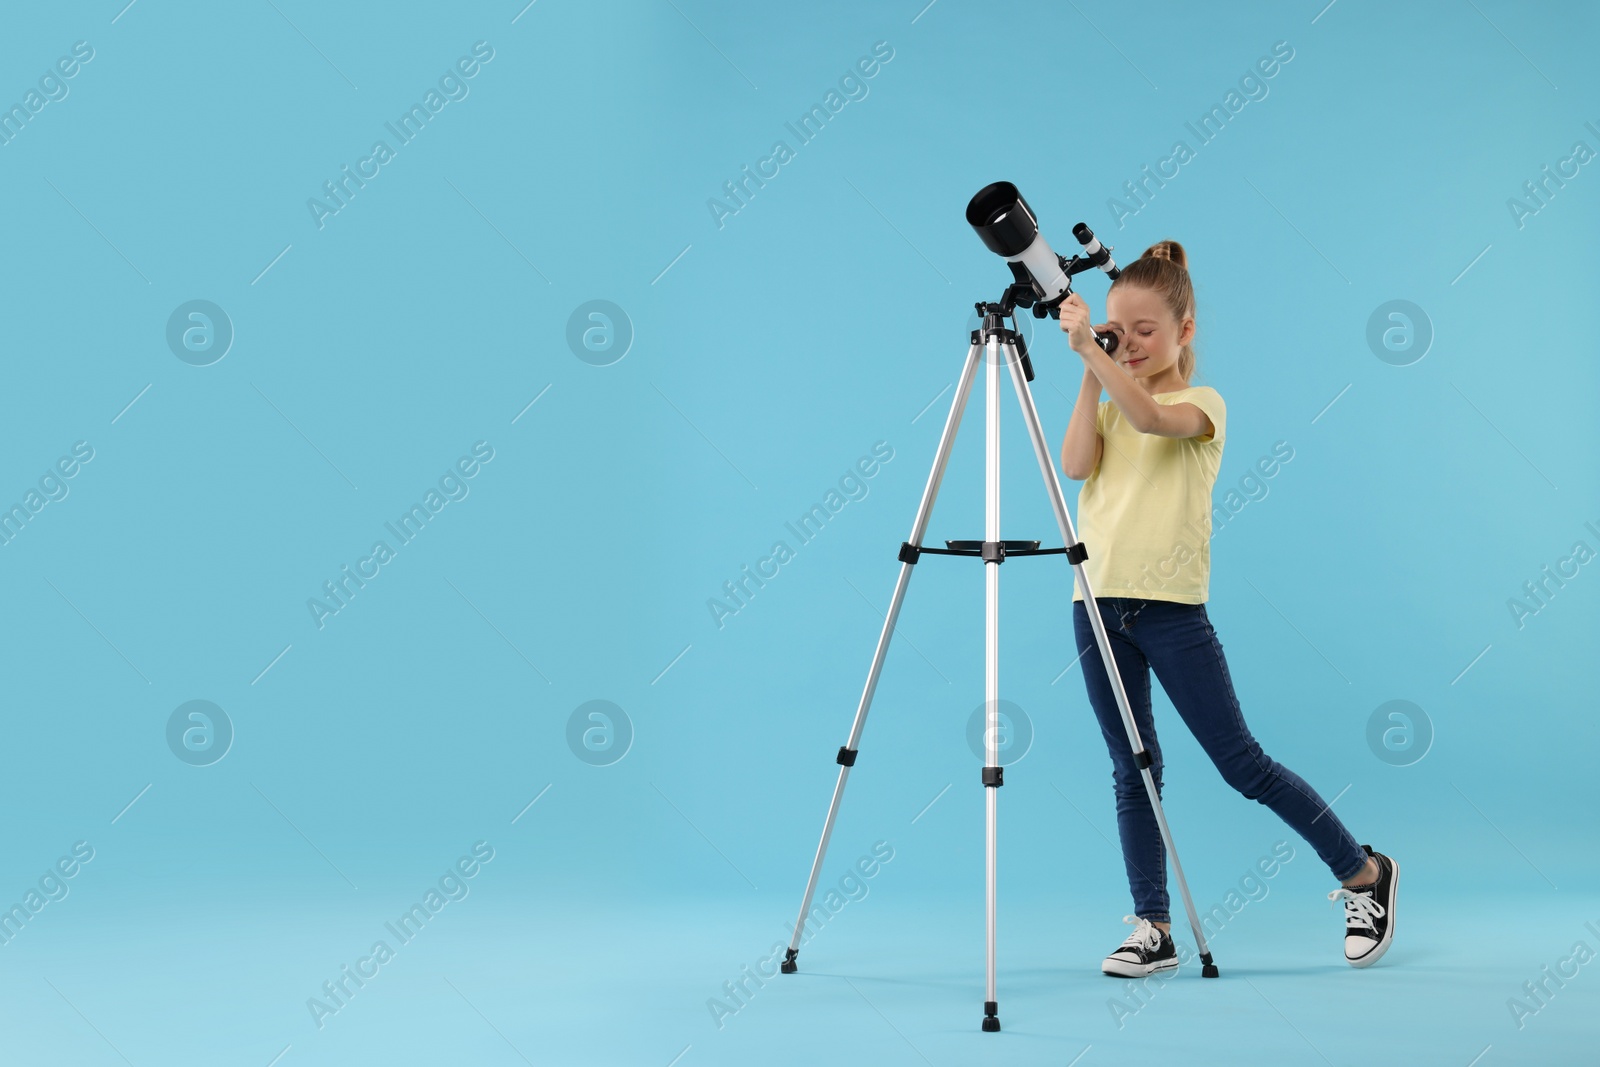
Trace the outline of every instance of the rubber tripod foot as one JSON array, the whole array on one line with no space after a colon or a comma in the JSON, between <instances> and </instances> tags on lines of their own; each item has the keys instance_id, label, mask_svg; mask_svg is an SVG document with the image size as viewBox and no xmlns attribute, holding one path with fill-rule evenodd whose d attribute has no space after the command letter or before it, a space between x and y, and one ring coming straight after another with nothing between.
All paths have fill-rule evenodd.
<instances>
[{"instance_id":1,"label":"rubber tripod foot","mask_svg":"<svg viewBox=\"0 0 1600 1067\"><path fill-rule=\"evenodd\" d=\"M987 1032L999 1032L1001 1028L997 1015L997 1002L986 1001L984 1005L985 1015L982 1024L982 1031Z\"/></svg>"},{"instance_id":2,"label":"rubber tripod foot","mask_svg":"<svg viewBox=\"0 0 1600 1067\"><path fill-rule=\"evenodd\" d=\"M797 972L797 965L796 961L797 951L796 949L791 948L786 950L786 956L780 967L781 973L788 974L792 974Z\"/></svg>"},{"instance_id":3,"label":"rubber tripod foot","mask_svg":"<svg viewBox=\"0 0 1600 1067\"><path fill-rule=\"evenodd\" d=\"M1210 952L1201 955L1202 967L1202 978L1215 978L1220 976L1220 972L1212 959Z\"/></svg>"}]
</instances>

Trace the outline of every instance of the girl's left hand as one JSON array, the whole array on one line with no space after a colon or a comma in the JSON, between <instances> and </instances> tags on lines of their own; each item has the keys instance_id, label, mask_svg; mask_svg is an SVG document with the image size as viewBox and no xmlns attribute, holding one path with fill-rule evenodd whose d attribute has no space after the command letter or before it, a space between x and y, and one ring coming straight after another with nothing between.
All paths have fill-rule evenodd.
<instances>
[{"instance_id":1,"label":"girl's left hand","mask_svg":"<svg viewBox=\"0 0 1600 1067\"><path fill-rule=\"evenodd\" d=\"M1080 355L1087 355L1091 348L1104 352L1095 339L1096 330L1103 331L1105 327L1092 327L1090 321L1091 315L1087 304L1079 294L1073 292L1059 306L1059 320L1062 331L1068 334L1070 347Z\"/></svg>"}]
</instances>

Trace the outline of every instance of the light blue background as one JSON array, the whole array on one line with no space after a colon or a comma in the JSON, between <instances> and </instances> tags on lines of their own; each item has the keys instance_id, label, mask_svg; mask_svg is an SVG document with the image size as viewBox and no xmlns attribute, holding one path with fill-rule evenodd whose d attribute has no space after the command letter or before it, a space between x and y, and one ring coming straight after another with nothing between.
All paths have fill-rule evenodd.
<instances>
[{"instance_id":1,"label":"light blue background","mask_svg":"<svg viewBox=\"0 0 1600 1067\"><path fill-rule=\"evenodd\" d=\"M1600 124L1591 5L1510 3L1135 5L577 3L317 6L294 0L215 4L111 1L10 11L0 34L0 102L18 101L80 39L95 56L0 152L10 254L0 258L7 348L0 501L9 506L80 439L95 457L0 553L8 616L0 899L15 901L78 840L95 856L0 953L4 1062L90 1064L1068 1062L1592 1063L1599 978L1590 964L1519 1030L1506 1003L1582 940L1599 950L1594 766L1600 564L1588 564L1520 628L1506 603L1582 541L1600 551L1595 393L1597 166L1591 162L1519 227L1506 203ZM983 691L981 566L937 557L918 566L827 862L829 885L881 839L895 856L800 955L801 974L761 988L719 1029L706 1002L787 938L881 618L963 355L974 300L997 298L1010 276L961 218L971 193L1002 177L1020 185L1059 252L1083 219L1128 262L1158 238L1183 241L1197 282L1199 373L1229 404L1219 498L1282 440L1295 455L1215 537L1209 603L1247 719L1267 750L1317 786L1358 836L1402 861L1405 913L1389 958L1366 973L1343 964L1328 872L1273 814L1229 791L1158 694L1170 818L1196 903L1207 909L1284 838L1297 854L1214 942L1224 979L1200 984L1193 966L1119 1028L1099 966L1130 904L1116 846L1108 760L1072 662L1070 570L1059 559L1017 560L1002 573L1002 693L1028 711L1037 739L1001 794L1000 1035L981 1035L983 794L963 730ZM495 859L320 1030L305 1005L478 840ZM495 458L322 629L305 605L480 440ZM480 40L495 58L320 230L305 205ZM721 629L706 605L880 440L895 457ZM1059 543L1014 402L1003 412L1004 536ZM982 536L981 394L976 395L927 539ZM186 766L164 740L172 709L195 698L220 704L237 734L220 763ZM166 347L167 318L193 298L224 307L237 334L225 359L195 368ZM1047 434L1058 443L1083 370L1063 339L1039 330L1034 391ZM1420 762L1393 767L1367 746L1367 719L1392 698L1419 704L1435 736ZM595 367L567 346L568 317L595 298L623 308L637 336L623 359ZM592 767L567 746L568 716L594 698L619 704L635 734L623 759ZM1435 334L1423 359L1394 367L1367 346L1368 317L1395 298L1421 306ZM894 55L809 145L785 130L881 40ZM1281 40L1295 54L1209 145L1186 130ZM1107 201L1182 138L1196 157L1121 228ZM782 138L796 156L720 228L706 203ZM1086 274L1079 290L1102 313L1105 280Z\"/></svg>"}]
</instances>

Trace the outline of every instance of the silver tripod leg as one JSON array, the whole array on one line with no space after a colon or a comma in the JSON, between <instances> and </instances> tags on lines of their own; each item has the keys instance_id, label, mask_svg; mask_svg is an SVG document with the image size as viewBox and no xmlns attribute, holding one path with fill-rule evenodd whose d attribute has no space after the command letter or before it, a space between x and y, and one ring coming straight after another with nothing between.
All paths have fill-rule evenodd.
<instances>
[{"instance_id":1,"label":"silver tripod leg","mask_svg":"<svg viewBox=\"0 0 1600 1067\"><path fill-rule=\"evenodd\" d=\"M1001 558L985 559L985 748L984 784L986 819L986 991L982 1031L999 1032L996 985L997 842L998 795L1001 782L999 756L999 702L998 657L999 581ZM1008 356L997 336L989 334L986 341L985 543L1000 542L1000 438L1001 364Z\"/></svg>"},{"instance_id":2,"label":"silver tripod leg","mask_svg":"<svg viewBox=\"0 0 1600 1067\"><path fill-rule=\"evenodd\" d=\"M846 745L839 750L836 760L840 766L838 776L793 933L781 969L783 973L795 973L798 950L850 770L854 764L859 742L914 565L914 557L903 561ZM966 358L930 473L915 517L908 543L914 547L921 544L972 387L982 347L973 342ZM991 953L990 987L992 992L993 974ZM990 929L994 925L991 900ZM991 405L997 389L991 388Z\"/></svg>"},{"instance_id":3,"label":"silver tripod leg","mask_svg":"<svg viewBox=\"0 0 1600 1067\"><path fill-rule=\"evenodd\" d=\"M1199 953L1203 977L1217 977L1218 972L1206 943L1150 769L1150 759L1139 734L1096 601L1081 557L1069 556L1085 602L1086 612L1127 733L1135 761L1138 765L1167 851L1170 856ZM1014 345L1007 341L1005 348L1012 379L1064 542L1069 547L1077 545L1077 537L1067 510L1055 465L1043 433L1022 366Z\"/></svg>"}]
</instances>

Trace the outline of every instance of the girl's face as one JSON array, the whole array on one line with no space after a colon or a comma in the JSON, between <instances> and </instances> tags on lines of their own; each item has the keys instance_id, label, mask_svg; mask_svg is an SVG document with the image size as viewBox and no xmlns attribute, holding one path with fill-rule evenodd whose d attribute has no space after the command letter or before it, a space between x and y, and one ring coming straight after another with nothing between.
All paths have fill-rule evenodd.
<instances>
[{"instance_id":1,"label":"girl's face","mask_svg":"<svg viewBox=\"0 0 1600 1067\"><path fill-rule=\"evenodd\" d=\"M1182 347L1192 339L1195 331L1195 320L1189 316L1180 322L1175 319L1160 296L1151 290L1126 286L1115 286L1107 295L1107 324L1118 337L1118 346L1112 358L1123 371L1140 382L1150 392L1184 388L1186 384L1178 373L1177 364Z\"/></svg>"}]
</instances>

